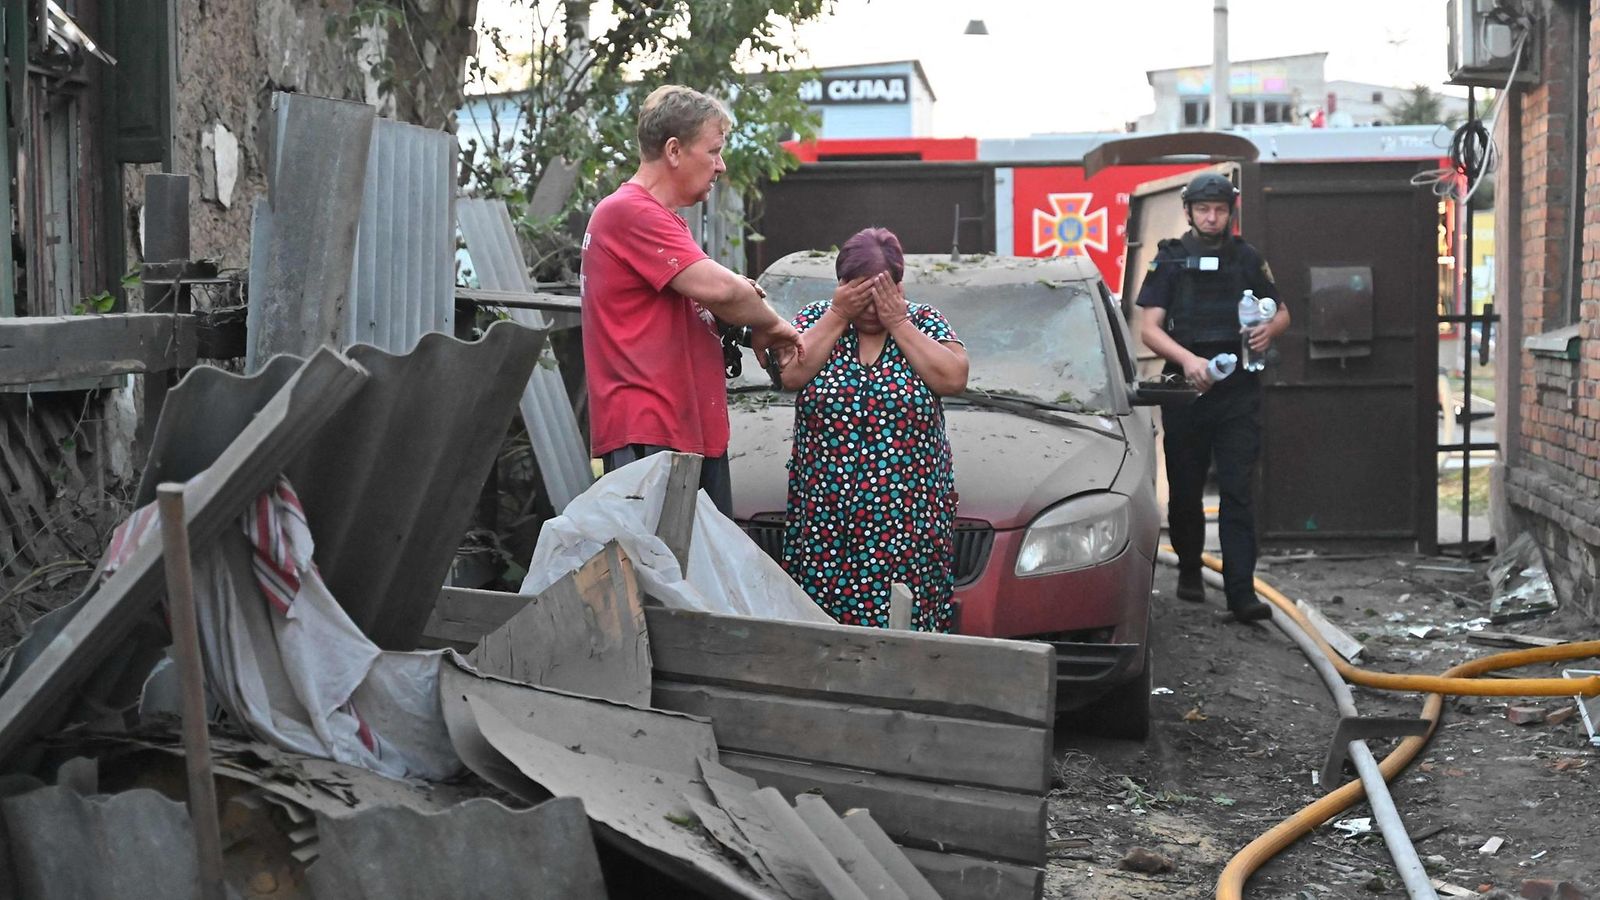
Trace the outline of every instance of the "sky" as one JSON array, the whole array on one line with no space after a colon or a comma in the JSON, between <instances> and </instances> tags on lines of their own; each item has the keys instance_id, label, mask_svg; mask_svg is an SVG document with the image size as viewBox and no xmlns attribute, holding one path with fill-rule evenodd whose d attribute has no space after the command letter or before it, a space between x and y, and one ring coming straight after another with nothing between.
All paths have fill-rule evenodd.
<instances>
[{"instance_id":1,"label":"sky","mask_svg":"<svg viewBox=\"0 0 1600 900\"><path fill-rule=\"evenodd\" d=\"M1215 0L1056 0L837 0L834 13L787 36L815 67L920 59L934 92L933 136L1016 137L1048 132L1117 131L1154 108L1146 70L1210 64ZM1325 77L1403 87L1421 83L1439 90L1446 75L1446 7L1442 0L1344 0L1338 4L1305 0L1229 0L1229 57L1236 60L1327 51ZM530 15L520 0L481 0L479 18L515 31ZM610 3L595 3L593 25L596 31L608 25ZM983 19L988 36L964 35L969 19Z\"/></svg>"}]
</instances>

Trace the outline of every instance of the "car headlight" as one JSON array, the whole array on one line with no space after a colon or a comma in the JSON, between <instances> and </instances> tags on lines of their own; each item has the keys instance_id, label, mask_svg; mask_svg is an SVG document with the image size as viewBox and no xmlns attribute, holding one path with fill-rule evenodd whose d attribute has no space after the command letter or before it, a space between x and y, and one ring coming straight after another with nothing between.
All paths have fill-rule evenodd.
<instances>
[{"instance_id":1,"label":"car headlight","mask_svg":"<svg viewBox=\"0 0 1600 900\"><path fill-rule=\"evenodd\" d=\"M1088 567L1110 560L1121 553L1129 542L1129 500L1120 494L1101 493L1069 500L1052 507L1033 521L1026 530L1015 566L1015 574L1021 577L1045 575Z\"/></svg>"}]
</instances>

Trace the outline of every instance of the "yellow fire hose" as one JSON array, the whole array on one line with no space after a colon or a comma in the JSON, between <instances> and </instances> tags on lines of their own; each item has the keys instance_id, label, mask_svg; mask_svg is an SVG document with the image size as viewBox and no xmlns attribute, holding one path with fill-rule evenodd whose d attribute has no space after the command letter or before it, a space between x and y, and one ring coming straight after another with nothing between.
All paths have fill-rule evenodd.
<instances>
[{"instance_id":1,"label":"yellow fire hose","mask_svg":"<svg viewBox=\"0 0 1600 900\"><path fill-rule=\"evenodd\" d=\"M1600 640L1498 653L1459 664L1439 676L1403 675L1369 671L1346 663L1289 599L1258 577L1254 583L1257 592L1307 632L1345 680L1365 687L1429 693L1420 716L1430 723L1427 734L1405 738L1378 766L1385 780L1391 780L1419 754L1438 724L1444 694L1475 696L1600 696L1600 676L1584 678L1481 679L1474 677L1493 671L1546 662L1600 656ZM1218 879L1216 900L1240 900L1247 879L1271 858L1309 832L1359 801L1365 793L1360 779L1333 790L1258 837L1231 859ZM1221 572L1221 562L1210 555L1202 557L1206 567Z\"/></svg>"}]
</instances>

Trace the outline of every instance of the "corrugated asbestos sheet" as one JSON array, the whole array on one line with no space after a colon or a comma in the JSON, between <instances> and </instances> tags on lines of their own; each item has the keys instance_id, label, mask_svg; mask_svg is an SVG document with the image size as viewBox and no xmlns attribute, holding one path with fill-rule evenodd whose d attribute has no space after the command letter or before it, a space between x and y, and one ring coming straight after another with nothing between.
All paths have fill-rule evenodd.
<instances>
[{"instance_id":1,"label":"corrugated asbestos sheet","mask_svg":"<svg viewBox=\"0 0 1600 900\"><path fill-rule=\"evenodd\" d=\"M453 135L376 117L372 106L300 95L274 94L272 101L268 198L255 201L252 231L246 371L256 371L275 353L306 356L325 343L339 348L365 342L397 354L408 352L425 332L454 332L454 176L457 148Z\"/></svg>"},{"instance_id":2,"label":"corrugated asbestos sheet","mask_svg":"<svg viewBox=\"0 0 1600 900\"><path fill-rule=\"evenodd\" d=\"M558 515L572 499L589 487L593 479L589 456L558 367L542 365L535 368L519 403L551 505ZM510 217L502 200L461 199L456 203L460 229L482 288L503 291L531 291L526 265ZM511 319L531 328L548 329L549 318L538 310L510 309Z\"/></svg>"},{"instance_id":3,"label":"corrugated asbestos sheet","mask_svg":"<svg viewBox=\"0 0 1600 900\"><path fill-rule=\"evenodd\" d=\"M198 875L192 828L184 805L147 789L84 798L68 787L52 786L7 798L0 805L14 882L0 893L26 900L109 900L121 897L160 897L181 900L198 897Z\"/></svg>"},{"instance_id":4,"label":"corrugated asbestos sheet","mask_svg":"<svg viewBox=\"0 0 1600 900\"><path fill-rule=\"evenodd\" d=\"M372 640L385 649L413 649L425 626L490 469L498 453L508 418L539 357L545 333L500 321L472 344L439 333L427 334L410 354L396 355L362 344L345 352L371 376L335 422L322 429L284 470L303 501L316 544L318 566L335 597ZM195 368L169 395L153 443L150 466L141 485L140 502L153 498L157 481L189 479L204 469L296 369L298 361L285 359L246 379L209 367Z\"/></svg>"},{"instance_id":5,"label":"corrugated asbestos sheet","mask_svg":"<svg viewBox=\"0 0 1600 900\"><path fill-rule=\"evenodd\" d=\"M267 198L257 198L253 213L248 297L246 370L253 372L278 352L307 357L324 343L339 347L339 333L348 315L349 280L375 115L370 105L276 92L271 99Z\"/></svg>"},{"instance_id":6,"label":"corrugated asbestos sheet","mask_svg":"<svg viewBox=\"0 0 1600 900\"><path fill-rule=\"evenodd\" d=\"M407 353L426 331L454 334L454 172L458 147L452 134L379 118L373 129L351 280L352 302L348 305L342 331L343 346L364 342L395 353Z\"/></svg>"},{"instance_id":7,"label":"corrugated asbestos sheet","mask_svg":"<svg viewBox=\"0 0 1600 900\"><path fill-rule=\"evenodd\" d=\"M568 900L603 900L607 895L594 842L582 802L573 796L547 800L530 809L514 811L491 799L474 799L430 814L392 806L363 809L343 817L317 816L319 857L306 874L315 897L360 900L367 898L487 896L564 898Z\"/></svg>"}]
</instances>

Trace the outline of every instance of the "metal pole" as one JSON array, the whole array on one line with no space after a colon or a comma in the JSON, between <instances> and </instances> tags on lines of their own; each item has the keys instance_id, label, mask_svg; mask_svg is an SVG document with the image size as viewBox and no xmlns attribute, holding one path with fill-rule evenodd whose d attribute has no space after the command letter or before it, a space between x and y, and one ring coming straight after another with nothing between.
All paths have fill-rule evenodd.
<instances>
[{"instance_id":1,"label":"metal pole","mask_svg":"<svg viewBox=\"0 0 1600 900\"><path fill-rule=\"evenodd\" d=\"M204 675L201 659L182 483L162 483L157 489L169 602L168 608L173 640L173 650L180 677L182 708L182 732L188 783L188 802L199 865L200 896L205 900L225 900L219 818L208 741Z\"/></svg>"},{"instance_id":2,"label":"metal pole","mask_svg":"<svg viewBox=\"0 0 1600 900\"><path fill-rule=\"evenodd\" d=\"M1227 0L1214 0L1214 46L1212 80L1212 129L1218 131L1231 128L1231 108L1229 94L1228 8Z\"/></svg>"},{"instance_id":3,"label":"metal pole","mask_svg":"<svg viewBox=\"0 0 1600 900\"><path fill-rule=\"evenodd\" d=\"M1461 230L1463 240L1462 273L1463 312L1465 317L1461 339L1463 374L1462 405L1463 414L1459 418L1462 429L1462 493L1460 543L1460 557L1465 559L1470 557L1470 488L1471 482L1473 409L1472 404L1473 354L1471 346L1474 320L1472 275L1473 269L1473 218L1469 201L1463 201ZM1468 121L1476 121L1475 88L1468 86ZM1478 176L1480 179L1488 175L1486 161Z\"/></svg>"}]
</instances>

